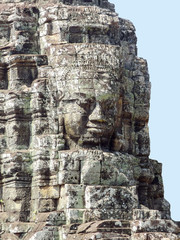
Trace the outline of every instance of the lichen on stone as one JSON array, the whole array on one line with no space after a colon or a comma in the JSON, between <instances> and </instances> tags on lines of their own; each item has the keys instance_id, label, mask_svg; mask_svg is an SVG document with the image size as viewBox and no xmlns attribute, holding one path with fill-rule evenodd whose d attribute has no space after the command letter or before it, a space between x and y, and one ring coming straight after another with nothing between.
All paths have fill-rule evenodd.
<instances>
[{"instance_id":1,"label":"lichen on stone","mask_svg":"<svg viewBox=\"0 0 180 240\"><path fill-rule=\"evenodd\" d=\"M0 239L5 240L9 239L36 240L49 240L122 239L126 240L165 239L177 240L180 233L178 225L171 220L169 203L164 199L164 190L162 178L162 167L160 163L149 158L150 146L148 123L149 116L150 86L148 69L146 60L138 57L137 52L135 28L131 22L118 17L114 10L114 5L107 0L19 1L4 0L0 2L0 167L1 171L0 194Z\"/></svg>"}]
</instances>

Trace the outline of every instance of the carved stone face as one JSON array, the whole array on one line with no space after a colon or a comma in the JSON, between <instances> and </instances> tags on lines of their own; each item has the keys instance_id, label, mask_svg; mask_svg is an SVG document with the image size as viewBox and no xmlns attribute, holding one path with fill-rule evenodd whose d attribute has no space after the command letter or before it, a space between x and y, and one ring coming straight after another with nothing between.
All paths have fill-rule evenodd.
<instances>
[{"instance_id":1,"label":"carved stone face","mask_svg":"<svg viewBox=\"0 0 180 240\"><path fill-rule=\"evenodd\" d=\"M121 108L120 97L119 90L120 92L119 81L112 73L107 70L102 69L95 73L92 71L86 72L88 71L83 72L74 70L69 76L69 80L67 86L67 92L62 100L63 108L63 112L65 131L65 136L67 140L69 145L73 146L73 142L76 145L86 147L90 146L91 147L108 147L112 136L118 124L120 116Z\"/></svg>"}]
</instances>

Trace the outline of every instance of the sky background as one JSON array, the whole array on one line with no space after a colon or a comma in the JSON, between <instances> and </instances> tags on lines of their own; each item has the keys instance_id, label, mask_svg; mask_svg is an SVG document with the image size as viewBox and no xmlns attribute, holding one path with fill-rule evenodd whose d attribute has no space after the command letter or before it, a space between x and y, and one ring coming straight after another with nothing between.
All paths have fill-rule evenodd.
<instances>
[{"instance_id":1,"label":"sky background","mask_svg":"<svg viewBox=\"0 0 180 240\"><path fill-rule=\"evenodd\" d=\"M138 38L138 56L147 59L149 68L150 80L152 85L151 92L151 98L150 119L149 123L151 143L151 153L150 157L157 160L163 164L163 176L165 191L165 198L170 202L172 218L177 221L180 221L180 145L180 78L179 74L180 70L180 0L174 0L168 1L158 0L145 1L143 0L110 0L110 2L115 4L117 12L121 18L129 19L135 25L137 38Z\"/></svg>"}]
</instances>

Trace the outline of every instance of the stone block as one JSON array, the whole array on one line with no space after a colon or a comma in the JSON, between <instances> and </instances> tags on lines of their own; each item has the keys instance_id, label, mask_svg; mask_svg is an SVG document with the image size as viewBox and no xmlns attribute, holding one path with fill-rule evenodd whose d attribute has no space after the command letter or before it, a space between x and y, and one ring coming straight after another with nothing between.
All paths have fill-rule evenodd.
<instances>
[{"instance_id":1,"label":"stone block","mask_svg":"<svg viewBox=\"0 0 180 240\"><path fill-rule=\"evenodd\" d=\"M33 187L31 193L31 200L34 200L39 198L40 192L39 194L40 187L36 186L33 184Z\"/></svg>"},{"instance_id":2,"label":"stone block","mask_svg":"<svg viewBox=\"0 0 180 240\"><path fill-rule=\"evenodd\" d=\"M45 148L47 150L51 150L56 148L58 144L58 136L54 134L45 135L47 134L43 135L35 135L33 138L33 143L31 145L32 148L38 149L42 149L42 152Z\"/></svg>"},{"instance_id":3,"label":"stone block","mask_svg":"<svg viewBox=\"0 0 180 240\"><path fill-rule=\"evenodd\" d=\"M87 186L85 192L85 207L88 209L116 209L123 210L128 211L126 210L133 211L131 210L138 207L138 198L136 190L136 187L116 187L96 186Z\"/></svg>"},{"instance_id":4,"label":"stone block","mask_svg":"<svg viewBox=\"0 0 180 240\"><path fill-rule=\"evenodd\" d=\"M116 153L116 154L109 153L105 153L104 156L104 160L102 161L101 176L101 184L103 185L107 185L128 186L133 186L137 184L137 181L141 172L141 169L139 165L139 160L133 156L132 155Z\"/></svg>"},{"instance_id":5,"label":"stone block","mask_svg":"<svg viewBox=\"0 0 180 240\"><path fill-rule=\"evenodd\" d=\"M2 21L0 28L0 44L1 46L5 44L5 45L8 44L9 40L9 25L6 21Z\"/></svg>"},{"instance_id":6,"label":"stone block","mask_svg":"<svg viewBox=\"0 0 180 240\"><path fill-rule=\"evenodd\" d=\"M134 209L133 212L133 220L152 220L161 219L161 215L160 211L156 210L144 209Z\"/></svg>"},{"instance_id":7,"label":"stone block","mask_svg":"<svg viewBox=\"0 0 180 240\"><path fill-rule=\"evenodd\" d=\"M66 214L67 219L66 222L67 226L68 224L77 223L83 223L84 209L83 210L81 209L67 209Z\"/></svg>"},{"instance_id":8,"label":"stone block","mask_svg":"<svg viewBox=\"0 0 180 240\"><path fill-rule=\"evenodd\" d=\"M150 94L150 86L151 86L150 82L148 82L146 81L146 77L144 76L136 76L138 77L134 77L134 84L135 82L134 87L134 89L135 93L134 91L135 98L136 100L135 99L135 104L148 104L149 106Z\"/></svg>"},{"instance_id":9,"label":"stone block","mask_svg":"<svg viewBox=\"0 0 180 240\"><path fill-rule=\"evenodd\" d=\"M3 233L1 237L2 240L8 240L6 239L14 240L18 240L18 238L15 234L11 233Z\"/></svg>"},{"instance_id":10,"label":"stone block","mask_svg":"<svg viewBox=\"0 0 180 240\"><path fill-rule=\"evenodd\" d=\"M4 228L7 232L9 230L10 233L19 234L21 234L29 232L29 229L31 232L35 224L34 223L16 222L15 223L11 223L10 227L9 228L9 224L4 224Z\"/></svg>"},{"instance_id":11,"label":"stone block","mask_svg":"<svg viewBox=\"0 0 180 240\"><path fill-rule=\"evenodd\" d=\"M133 107L135 107L134 117L138 123L138 121L140 121L144 122L148 121L149 117L149 110L150 106L147 104L137 104Z\"/></svg>"},{"instance_id":12,"label":"stone block","mask_svg":"<svg viewBox=\"0 0 180 240\"><path fill-rule=\"evenodd\" d=\"M0 223L3 225L3 221L4 223L7 222L12 223L18 221L20 221L20 213L14 212L8 211L10 212L4 212L4 211L0 213L1 215Z\"/></svg>"},{"instance_id":13,"label":"stone block","mask_svg":"<svg viewBox=\"0 0 180 240\"><path fill-rule=\"evenodd\" d=\"M84 34L72 33L69 35L69 43L82 43L86 41L84 41L85 37Z\"/></svg>"},{"instance_id":14,"label":"stone block","mask_svg":"<svg viewBox=\"0 0 180 240\"><path fill-rule=\"evenodd\" d=\"M168 233L159 233L161 232L157 233L149 233L145 232L147 233L136 233L132 235L132 240L148 240L146 239L151 240L179 240L176 234Z\"/></svg>"},{"instance_id":15,"label":"stone block","mask_svg":"<svg viewBox=\"0 0 180 240\"><path fill-rule=\"evenodd\" d=\"M15 183L15 187L20 187L26 185L26 181L29 181L30 183L30 177L32 173L31 169L32 165L32 160L29 152L27 151L24 152L20 151L19 152L3 153L2 156L3 158L1 170L1 174L7 177L11 177L12 178L11 180L13 181L17 179L12 177L14 176L18 176L19 178L17 182ZM22 182L23 180L24 182L24 183Z\"/></svg>"},{"instance_id":16,"label":"stone block","mask_svg":"<svg viewBox=\"0 0 180 240\"><path fill-rule=\"evenodd\" d=\"M32 82L37 76L37 69L35 63L36 62L25 60L21 59L23 60L18 60L18 62L17 63L15 59L14 61L16 62L12 62L8 70L8 73L9 89L14 90L23 85L25 85L30 86Z\"/></svg>"},{"instance_id":17,"label":"stone block","mask_svg":"<svg viewBox=\"0 0 180 240\"><path fill-rule=\"evenodd\" d=\"M41 176L45 175L48 179L50 177L47 175L50 171L49 170L49 159L48 159L45 157L44 159L40 159L33 162L33 175L35 176L39 176L37 175Z\"/></svg>"},{"instance_id":18,"label":"stone block","mask_svg":"<svg viewBox=\"0 0 180 240\"><path fill-rule=\"evenodd\" d=\"M61 187L59 203L58 208L61 209L70 209L68 208L74 209L72 208L78 209L82 209L86 206L84 206L84 201L85 187L84 185L70 184L65 184L65 185Z\"/></svg>"},{"instance_id":19,"label":"stone block","mask_svg":"<svg viewBox=\"0 0 180 240\"><path fill-rule=\"evenodd\" d=\"M29 147L30 141L30 122L28 121L19 121L15 119L14 120L8 121L6 125L7 141L8 148L12 150L15 149L26 149Z\"/></svg>"},{"instance_id":20,"label":"stone block","mask_svg":"<svg viewBox=\"0 0 180 240\"><path fill-rule=\"evenodd\" d=\"M58 174L58 184L62 185L63 184L76 184L80 183L80 178L79 174L80 175L79 171L73 171L61 170L63 171L59 171Z\"/></svg>"},{"instance_id":21,"label":"stone block","mask_svg":"<svg viewBox=\"0 0 180 240\"><path fill-rule=\"evenodd\" d=\"M119 233L129 234L121 239L158 240L177 240L174 236L179 234L173 222L164 220L170 218L170 208L164 197L161 166L156 162L149 160L149 130L147 125L149 117L150 86L148 70L146 61L137 57L137 51L135 29L130 21L120 18L114 11L113 5L107 0L61 0L57 1L29 0L0 0L0 84L0 182L0 212L0 234L2 239L54 240L65 239L109 239L120 238ZM112 219L124 219L125 225L120 222L115 226L107 223ZM106 219L107 226L104 222L99 225L96 221ZM89 222L84 226L77 227L83 222ZM46 55L35 54L40 52Z\"/></svg>"},{"instance_id":22,"label":"stone block","mask_svg":"<svg viewBox=\"0 0 180 240\"><path fill-rule=\"evenodd\" d=\"M7 148L7 140L5 136L4 135L0 135L0 147L1 145L0 149L0 153L3 153ZM4 133L4 123L2 126L0 122L0 131L3 131Z\"/></svg>"},{"instance_id":23,"label":"stone block","mask_svg":"<svg viewBox=\"0 0 180 240\"><path fill-rule=\"evenodd\" d=\"M8 186L3 186L3 198L5 201L9 199L10 200L16 201L25 199L29 193L30 196L30 183L29 181L28 186L24 186L22 185L21 187L11 186L12 187Z\"/></svg>"},{"instance_id":24,"label":"stone block","mask_svg":"<svg viewBox=\"0 0 180 240\"><path fill-rule=\"evenodd\" d=\"M7 71L6 67L8 67L4 64L0 63L0 89L7 89L8 85L7 76Z\"/></svg>"},{"instance_id":25,"label":"stone block","mask_svg":"<svg viewBox=\"0 0 180 240\"><path fill-rule=\"evenodd\" d=\"M5 206L5 211L9 212L7 211L14 212L20 212L22 209L22 200L16 200L8 199L7 201L6 199Z\"/></svg>"},{"instance_id":26,"label":"stone block","mask_svg":"<svg viewBox=\"0 0 180 240\"><path fill-rule=\"evenodd\" d=\"M37 219L37 215L39 210L39 199L31 199L30 202L30 220L31 218L33 222L34 221Z\"/></svg>"},{"instance_id":27,"label":"stone block","mask_svg":"<svg viewBox=\"0 0 180 240\"><path fill-rule=\"evenodd\" d=\"M135 133L136 134L135 151L136 155L141 156L149 156L150 152L150 144L149 131L148 126L145 126L145 127Z\"/></svg>"},{"instance_id":28,"label":"stone block","mask_svg":"<svg viewBox=\"0 0 180 240\"><path fill-rule=\"evenodd\" d=\"M36 135L47 134L49 131L49 126L47 120L47 118L43 117L41 117L37 119L34 119L32 123L32 127L31 132L32 130L32 135Z\"/></svg>"},{"instance_id":29,"label":"stone block","mask_svg":"<svg viewBox=\"0 0 180 240\"><path fill-rule=\"evenodd\" d=\"M81 184L90 184L88 185L94 184L99 185L100 183L100 174L101 166L101 162L97 160L93 160L89 161L90 160L84 160L86 161L81 161Z\"/></svg>"},{"instance_id":30,"label":"stone block","mask_svg":"<svg viewBox=\"0 0 180 240\"><path fill-rule=\"evenodd\" d=\"M6 115L6 119L10 121L16 120L19 121L29 121L31 118L31 110L30 101L31 97L25 86L24 89L25 91L17 92L11 91L7 92L5 100L5 106L4 111Z\"/></svg>"},{"instance_id":31,"label":"stone block","mask_svg":"<svg viewBox=\"0 0 180 240\"><path fill-rule=\"evenodd\" d=\"M55 199L40 199L39 202L38 212L48 212L55 211L56 209L57 204L57 200Z\"/></svg>"},{"instance_id":32,"label":"stone block","mask_svg":"<svg viewBox=\"0 0 180 240\"><path fill-rule=\"evenodd\" d=\"M51 35L52 33L52 24L50 23L46 23L40 26L40 37L48 35Z\"/></svg>"},{"instance_id":33,"label":"stone block","mask_svg":"<svg viewBox=\"0 0 180 240\"><path fill-rule=\"evenodd\" d=\"M158 219L156 220L145 220L133 221L132 224L132 228L134 233L147 232L159 232L172 233L176 234L178 231L178 226L171 220Z\"/></svg>"},{"instance_id":34,"label":"stone block","mask_svg":"<svg viewBox=\"0 0 180 240\"><path fill-rule=\"evenodd\" d=\"M67 153L62 151L62 153L60 150L59 155L59 170L62 171L64 170L69 171L79 171L80 169L80 160L76 157L73 156L73 154L71 154L67 152Z\"/></svg>"},{"instance_id":35,"label":"stone block","mask_svg":"<svg viewBox=\"0 0 180 240\"><path fill-rule=\"evenodd\" d=\"M52 240L50 239L55 240L59 240L59 236L57 227L52 228L54 229L49 229L47 228L32 234L30 238L28 239L31 240Z\"/></svg>"},{"instance_id":36,"label":"stone block","mask_svg":"<svg viewBox=\"0 0 180 240\"><path fill-rule=\"evenodd\" d=\"M54 212L50 213L46 221L46 226L58 226L65 225L66 223L66 216L64 211L59 211L61 212Z\"/></svg>"},{"instance_id":37,"label":"stone block","mask_svg":"<svg viewBox=\"0 0 180 240\"><path fill-rule=\"evenodd\" d=\"M41 187L33 187L31 194L31 199L58 199L60 195L59 190L59 186L45 186Z\"/></svg>"},{"instance_id":38,"label":"stone block","mask_svg":"<svg viewBox=\"0 0 180 240\"><path fill-rule=\"evenodd\" d=\"M131 220L132 218L132 210L126 210L112 209L91 209L87 210L86 208L84 215L84 222L89 222L101 220L114 219L122 219Z\"/></svg>"}]
</instances>

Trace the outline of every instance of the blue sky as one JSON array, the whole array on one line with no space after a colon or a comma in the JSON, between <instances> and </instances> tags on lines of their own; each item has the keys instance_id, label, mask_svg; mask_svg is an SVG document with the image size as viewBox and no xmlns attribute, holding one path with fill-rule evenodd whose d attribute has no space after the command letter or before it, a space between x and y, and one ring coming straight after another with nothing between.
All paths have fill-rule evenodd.
<instances>
[{"instance_id":1,"label":"blue sky","mask_svg":"<svg viewBox=\"0 0 180 240\"><path fill-rule=\"evenodd\" d=\"M165 191L165 197L171 204L172 219L180 221L180 156L179 158L180 145L180 78L179 74L180 68L180 13L179 15L180 4L180 0L173 0L169 1L157 0L146 1L142 0L110 0L110 2L115 4L116 10L120 17L131 20L136 28L136 33L138 40L138 56L147 59L149 68L150 80L152 85L151 94L151 103L149 127L150 127L151 149L151 153L150 157L157 160L163 164L163 176Z\"/></svg>"}]
</instances>

